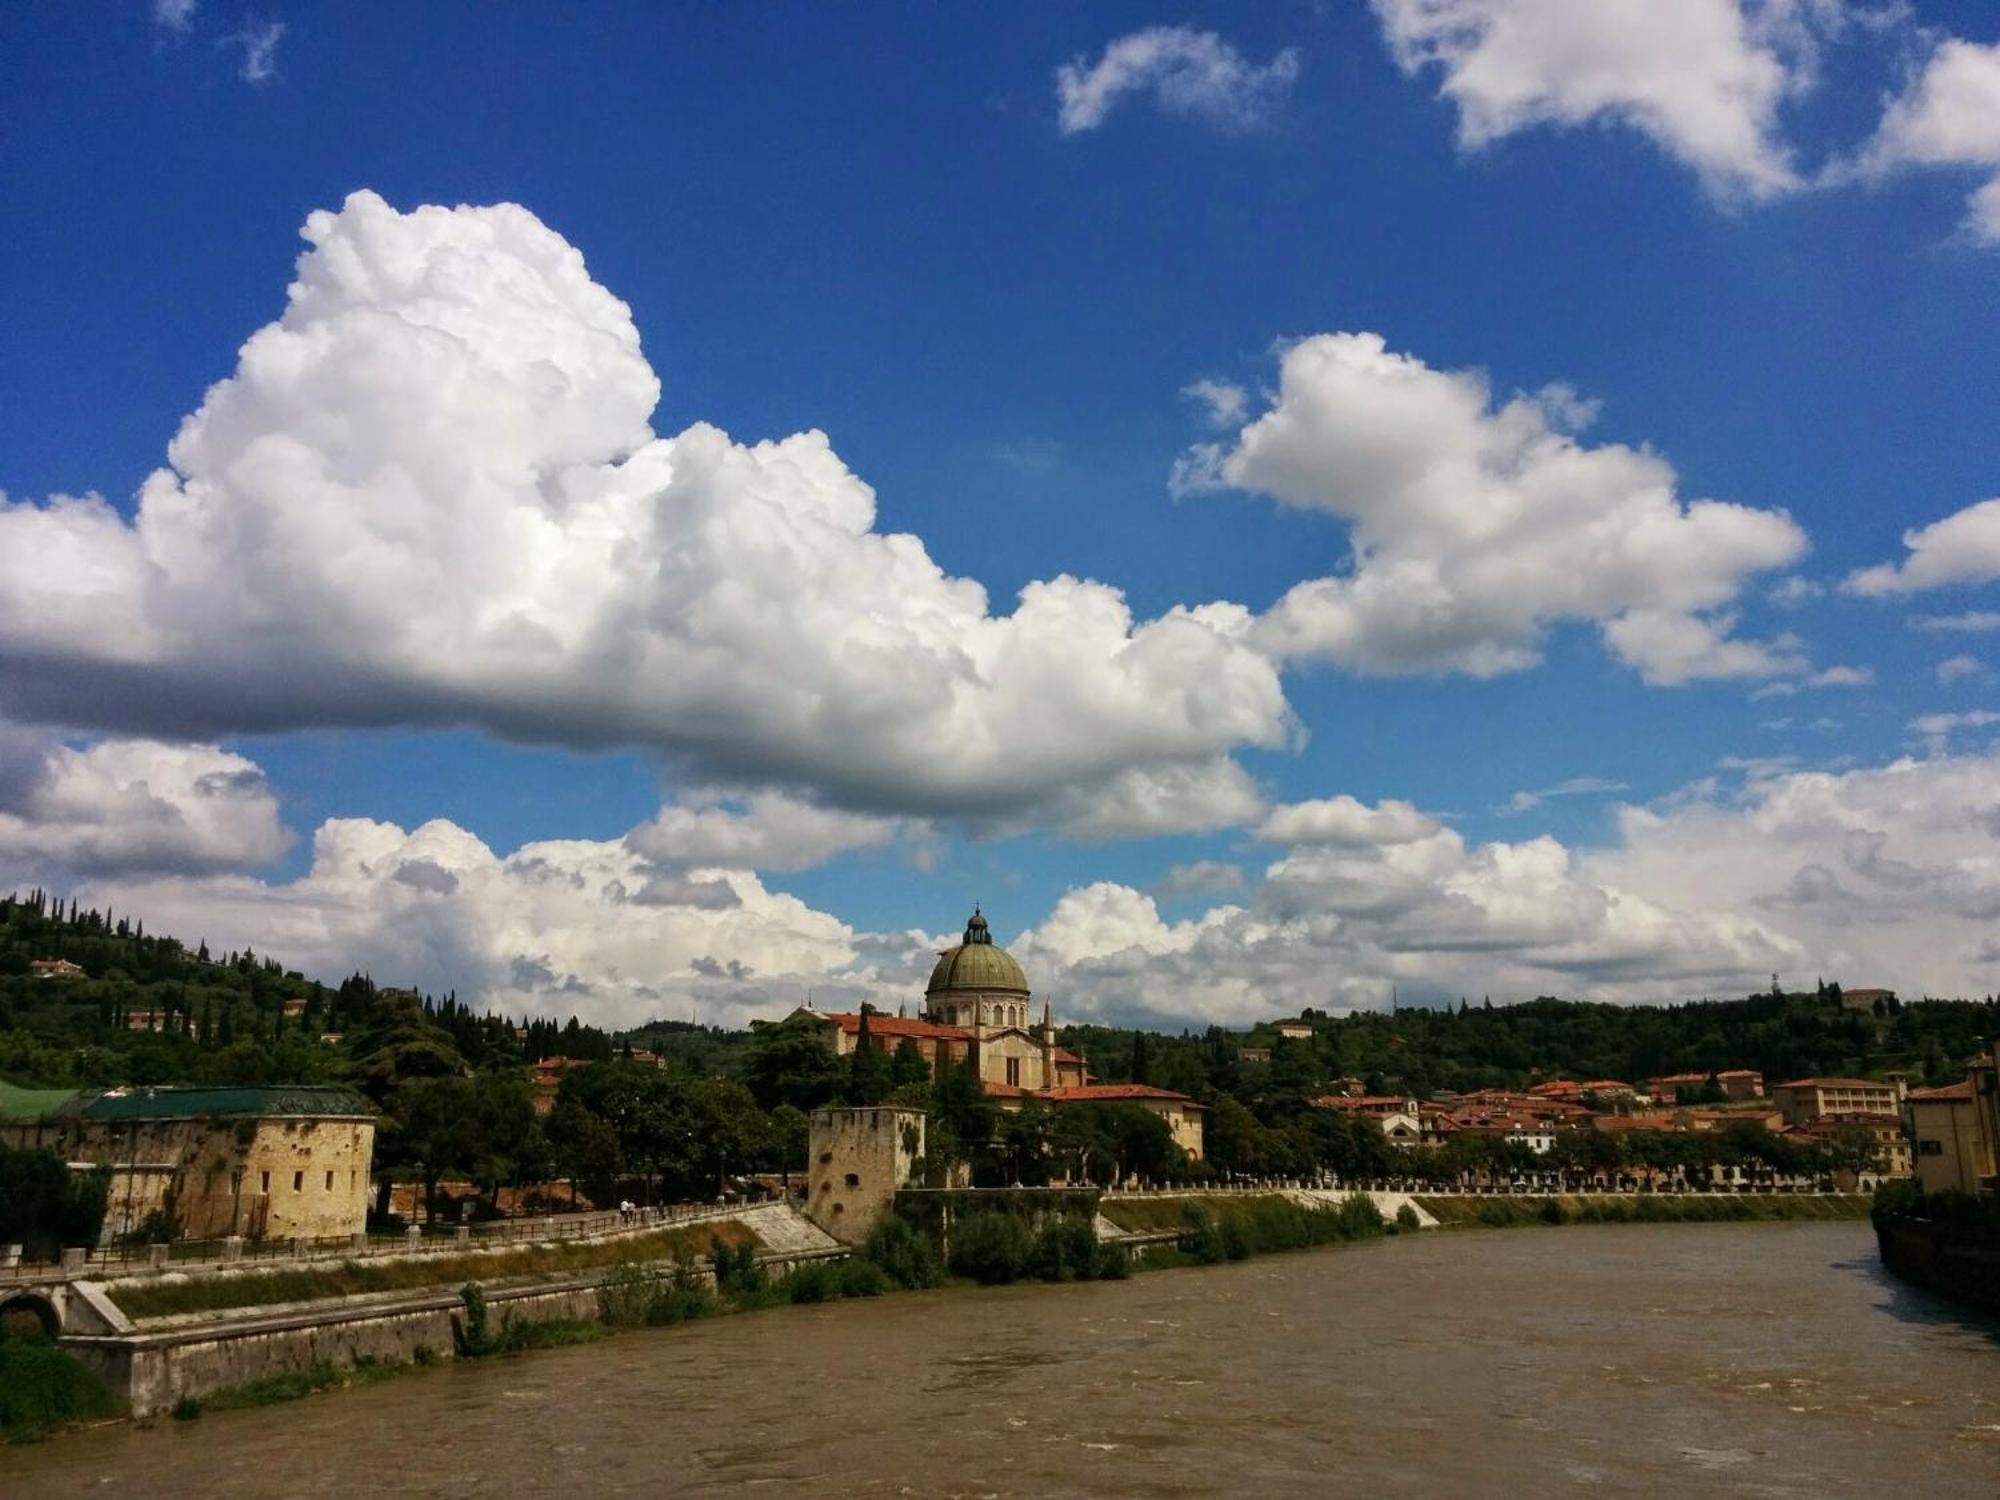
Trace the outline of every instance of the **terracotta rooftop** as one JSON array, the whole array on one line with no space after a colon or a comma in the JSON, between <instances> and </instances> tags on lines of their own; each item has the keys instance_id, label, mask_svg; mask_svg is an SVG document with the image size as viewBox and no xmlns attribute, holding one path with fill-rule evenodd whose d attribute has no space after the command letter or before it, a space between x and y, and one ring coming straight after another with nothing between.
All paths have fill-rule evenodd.
<instances>
[{"instance_id":1,"label":"terracotta rooftop","mask_svg":"<svg viewBox=\"0 0 2000 1500\"><path fill-rule=\"evenodd\" d=\"M972 1040L972 1032L965 1028L945 1025L917 1019L889 1016L870 1012L868 1021L871 1034L889 1037L942 1040ZM859 1035L861 1018L859 1013L822 1012L822 1020L837 1025L846 1035Z\"/></svg>"},{"instance_id":2,"label":"terracotta rooftop","mask_svg":"<svg viewBox=\"0 0 2000 1500\"><path fill-rule=\"evenodd\" d=\"M1040 1097L1059 1103L1078 1102L1109 1102L1148 1099L1178 1102L1191 1109L1205 1108L1184 1094L1150 1085L1131 1083L1118 1083L1060 1087L1043 1091Z\"/></svg>"},{"instance_id":3,"label":"terracotta rooftop","mask_svg":"<svg viewBox=\"0 0 2000 1500\"><path fill-rule=\"evenodd\" d=\"M1912 1090L1907 1097L1912 1101L1923 1102L1971 1100L1974 1096L1971 1080L1967 1079L1957 1083L1938 1087Z\"/></svg>"}]
</instances>

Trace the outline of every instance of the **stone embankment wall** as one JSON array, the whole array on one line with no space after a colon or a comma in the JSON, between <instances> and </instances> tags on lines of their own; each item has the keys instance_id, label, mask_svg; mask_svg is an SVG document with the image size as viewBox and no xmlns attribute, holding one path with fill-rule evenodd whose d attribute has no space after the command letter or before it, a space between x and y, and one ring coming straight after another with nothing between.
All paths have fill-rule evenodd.
<instances>
[{"instance_id":1,"label":"stone embankment wall","mask_svg":"<svg viewBox=\"0 0 2000 1500\"><path fill-rule=\"evenodd\" d=\"M331 1299L324 1302L130 1321L91 1283L76 1284L93 1292L94 1317L73 1321L60 1346L93 1369L138 1417L165 1412L181 1399L322 1365L345 1369L364 1362L406 1363L421 1357L452 1358L455 1320L464 1313L458 1285ZM598 1316L598 1287L620 1268L607 1265L560 1275L480 1282L493 1331L508 1319L528 1323L589 1319ZM782 1277L803 1261L843 1257L847 1252L784 1204L730 1212L757 1235L768 1273ZM708 1277L706 1263L697 1264L697 1275Z\"/></svg>"},{"instance_id":2,"label":"stone embankment wall","mask_svg":"<svg viewBox=\"0 0 2000 1500\"><path fill-rule=\"evenodd\" d=\"M1966 1306L2000 1316L2000 1230L1986 1226L1937 1224L1926 1220L1890 1218L1878 1221L1875 1227L1881 1258L1886 1268L1900 1278Z\"/></svg>"}]
</instances>

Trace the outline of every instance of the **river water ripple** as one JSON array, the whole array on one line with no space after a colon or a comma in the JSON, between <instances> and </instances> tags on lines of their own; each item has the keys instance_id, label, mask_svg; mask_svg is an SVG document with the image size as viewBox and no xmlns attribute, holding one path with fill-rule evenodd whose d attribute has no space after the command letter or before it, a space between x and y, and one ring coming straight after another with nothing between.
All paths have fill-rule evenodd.
<instances>
[{"instance_id":1,"label":"river water ripple","mask_svg":"<svg viewBox=\"0 0 2000 1500\"><path fill-rule=\"evenodd\" d=\"M1170 1497L1257 1494L1496 1497L1536 1490L1609 1496L2000 1496L2000 1333L1885 1278L1865 1224L1616 1226L1437 1233L1102 1284L942 1292L734 1317L519 1358L439 1369L388 1384L147 1430L103 1428L0 1454L0 1492L10 1500L89 1495L259 1497L740 1495Z\"/></svg>"}]
</instances>

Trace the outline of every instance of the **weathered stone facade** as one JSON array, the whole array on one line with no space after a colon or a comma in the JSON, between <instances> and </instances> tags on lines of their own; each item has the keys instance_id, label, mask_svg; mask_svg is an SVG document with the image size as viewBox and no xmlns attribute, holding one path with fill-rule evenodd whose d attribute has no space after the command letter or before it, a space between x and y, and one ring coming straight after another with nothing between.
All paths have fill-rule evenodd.
<instances>
[{"instance_id":1,"label":"weathered stone facade","mask_svg":"<svg viewBox=\"0 0 2000 1500\"><path fill-rule=\"evenodd\" d=\"M908 1184L925 1149L925 1114L919 1110L883 1106L856 1108L828 1108L815 1111L810 1120L808 1194L805 1211L810 1220L843 1244L858 1245L892 1204L897 1191Z\"/></svg>"},{"instance_id":2,"label":"weathered stone facade","mask_svg":"<svg viewBox=\"0 0 2000 1500\"><path fill-rule=\"evenodd\" d=\"M38 1118L0 1120L0 1140L14 1146L52 1149L73 1165L108 1165L114 1174L104 1232L107 1240L131 1232L156 1210L170 1210L187 1238L337 1239L366 1229L375 1123L365 1101L345 1089L116 1090L78 1096Z\"/></svg>"}]
</instances>

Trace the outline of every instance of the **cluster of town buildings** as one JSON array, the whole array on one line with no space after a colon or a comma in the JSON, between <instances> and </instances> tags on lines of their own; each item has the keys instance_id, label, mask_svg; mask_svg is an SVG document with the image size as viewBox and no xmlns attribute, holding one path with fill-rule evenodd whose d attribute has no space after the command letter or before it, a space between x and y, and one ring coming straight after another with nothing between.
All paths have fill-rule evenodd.
<instances>
[{"instance_id":1,"label":"cluster of town buildings","mask_svg":"<svg viewBox=\"0 0 2000 1500\"><path fill-rule=\"evenodd\" d=\"M1485 1136L1547 1154L1566 1132L1621 1132L1705 1133L1747 1124L1805 1144L1825 1144L1859 1129L1874 1138L1883 1176L1917 1176L1926 1190L1993 1188L2000 1116L1996 1116L1993 1058L1974 1059L1968 1079L1948 1087L1911 1090L1899 1073L1882 1080L1830 1077L1798 1079L1766 1088L1762 1074L1745 1068L1658 1076L1638 1086L1619 1080L1551 1080L1522 1091L1491 1089L1463 1093L1439 1092L1426 1101L1402 1094L1370 1095L1358 1079L1342 1079L1342 1091L1312 1101L1317 1108L1372 1120L1392 1144L1412 1148L1440 1147L1460 1135ZM1684 1102L1701 1096L1709 1103Z\"/></svg>"}]
</instances>

